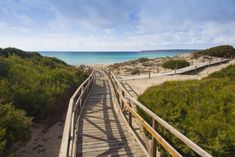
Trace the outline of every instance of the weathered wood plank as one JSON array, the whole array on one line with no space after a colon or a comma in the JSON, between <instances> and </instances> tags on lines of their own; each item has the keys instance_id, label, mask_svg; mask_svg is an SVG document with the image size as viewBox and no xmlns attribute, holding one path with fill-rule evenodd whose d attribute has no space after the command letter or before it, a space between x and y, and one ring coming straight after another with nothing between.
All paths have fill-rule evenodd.
<instances>
[{"instance_id":1,"label":"weathered wood plank","mask_svg":"<svg viewBox=\"0 0 235 157\"><path fill-rule=\"evenodd\" d=\"M94 70L90 75L78 88L70 99L68 108L66 116L65 124L63 132L63 136L61 142L59 157L64 157L69 156L67 155L74 156L76 153L76 148L73 148L77 145L72 144L75 142L72 140L77 138L75 137L74 139L74 119L71 118L74 118L74 111L73 109L76 102L81 101L79 100L83 101L87 98L85 94L89 92L91 88L92 83L94 79ZM77 99L76 101L75 99L77 96L78 97ZM78 96L78 92L79 94L79 98Z\"/></svg>"},{"instance_id":2,"label":"weathered wood plank","mask_svg":"<svg viewBox=\"0 0 235 157\"><path fill-rule=\"evenodd\" d=\"M124 109L123 104L129 113L132 113L146 130L158 141L158 143L162 145L165 149L169 153L173 156L181 156L170 144L155 131L155 129L148 125L148 124L133 108L129 106L127 100L133 104L134 104L140 108L157 122L163 126L164 128L170 132L176 137L183 142L193 150L199 155L205 157L212 157L212 156L200 147L177 130L155 114L142 104L130 96L127 91L123 87L121 84L112 73L112 72L105 70L109 77L114 87L115 93L118 98L120 103L123 105L120 106Z\"/></svg>"},{"instance_id":3,"label":"weathered wood plank","mask_svg":"<svg viewBox=\"0 0 235 157\"><path fill-rule=\"evenodd\" d=\"M78 155L85 156L105 156L103 157L110 156L122 156L120 155L124 156L128 156L132 155L134 157L136 155L141 156L145 156L142 152L142 150L140 149L130 149L127 147L123 147L119 149L118 150L115 146L114 148L110 148L105 150L97 150L90 152L79 153Z\"/></svg>"},{"instance_id":4,"label":"weathered wood plank","mask_svg":"<svg viewBox=\"0 0 235 157\"><path fill-rule=\"evenodd\" d=\"M146 156L139 145L136 141L132 135L128 130L127 126L122 118L118 115L114 109L112 96L108 81L108 77L101 73L96 73L97 79L86 103L82 112L79 122L79 128L77 128L77 156Z\"/></svg>"}]
</instances>

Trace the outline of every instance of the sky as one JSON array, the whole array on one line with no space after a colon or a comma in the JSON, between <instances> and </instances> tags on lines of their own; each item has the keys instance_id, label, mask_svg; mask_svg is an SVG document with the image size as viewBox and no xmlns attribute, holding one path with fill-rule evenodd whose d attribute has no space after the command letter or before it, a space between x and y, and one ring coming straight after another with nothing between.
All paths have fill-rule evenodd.
<instances>
[{"instance_id":1,"label":"sky","mask_svg":"<svg viewBox=\"0 0 235 157\"><path fill-rule=\"evenodd\" d=\"M0 0L0 47L16 47L25 50L59 50L63 51L67 50L82 51L111 51L134 50L173 49L202 49L217 45L226 44L235 46L235 0Z\"/></svg>"}]
</instances>

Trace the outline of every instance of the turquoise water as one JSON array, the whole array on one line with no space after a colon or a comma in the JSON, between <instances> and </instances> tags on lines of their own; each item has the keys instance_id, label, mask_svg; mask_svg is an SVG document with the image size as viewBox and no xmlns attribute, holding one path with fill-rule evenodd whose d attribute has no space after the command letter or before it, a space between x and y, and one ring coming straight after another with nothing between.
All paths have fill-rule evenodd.
<instances>
[{"instance_id":1,"label":"turquoise water","mask_svg":"<svg viewBox=\"0 0 235 157\"><path fill-rule=\"evenodd\" d=\"M123 52L125 51L119 52L89 52L61 51L43 51L39 52L42 56L56 57L64 61L69 64L75 65L82 64L107 64L121 62L132 60L143 57L152 58L167 57L171 57L184 53L189 53L193 51L194 50L159 50L155 51L151 51L127 52L129 51Z\"/></svg>"}]
</instances>

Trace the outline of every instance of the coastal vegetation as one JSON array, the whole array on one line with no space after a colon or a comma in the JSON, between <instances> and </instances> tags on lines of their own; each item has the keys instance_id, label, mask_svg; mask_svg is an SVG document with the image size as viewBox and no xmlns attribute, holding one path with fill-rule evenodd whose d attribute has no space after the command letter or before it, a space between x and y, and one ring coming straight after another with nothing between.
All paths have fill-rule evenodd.
<instances>
[{"instance_id":1,"label":"coastal vegetation","mask_svg":"<svg viewBox=\"0 0 235 157\"><path fill-rule=\"evenodd\" d=\"M228 45L220 45L222 46L218 46L210 48L205 50L195 52L197 53L195 54L202 55L206 55L216 57L230 58L233 57L231 58L235 57L235 50L232 46Z\"/></svg>"},{"instance_id":2,"label":"coastal vegetation","mask_svg":"<svg viewBox=\"0 0 235 157\"><path fill-rule=\"evenodd\" d=\"M3 104L5 105L0 104L0 156L4 154L2 153L7 150L5 149L8 148L12 145L10 144L17 142L21 140L24 141L30 138L30 127L32 123L32 118L31 118L27 116L25 111L20 109L16 109L14 105L10 104Z\"/></svg>"},{"instance_id":3,"label":"coastal vegetation","mask_svg":"<svg viewBox=\"0 0 235 157\"><path fill-rule=\"evenodd\" d=\"M143 63L148 61L152 59L145 58L147 57L143 57L136 60L139 61L137 62Z\"/></svg>"},{"instance_id":4,"label":"coastal vegetation","mask_svg":"<svg viewBox=\"0 0 235 157\"><path fill-rule=\"evenodd\" d=\"M169 60L163 63L162 66L162 67L170 69L178 69L186 67L190 65L191 64L187 61L182 59L173 59Z\"/></svg>"},{"instance_id":5,"label":"coastal vegetation","mask_svg":"<svg viewBox=\"0 0 235 157\"><path fill-rule=\"evenodd\" d=\"M170 81L157 86L153 86L149 88L139 97L139 101L143 103L147 107L172 125L190 139L214 156L226 157L235 156L235 118L234 120L235 112L235 65L231 65L223 70L213 73L206 78L199 80L177 81ZM158 132L181 153L185 156L198 156L191 151L188 147L177 139L170 133L164 129L159 124ZM138 112L151 124L151 119L142 110L138 109ZM167 156L164 152L163 155Z\"/></svg>"},{"instance_id":6,"label":"coastal vegetation","mask_svg":"<svg viewBox=\"0 0 235 157\"><path fill-rule=\"evenodd\" d=\"M227 67L220 71L215 72L209 75L206 79L211 78L227 79L228 79L233 83L235 83L235 65L231 65Z\"/></svg>"},{"instance_id":7,"label":"coastal vegetation","mask_svg":"<svg viewBox=\"0 0 235 157\"><path fill-rule=\"evenodd\" d=\"M114 72L115 74L116 72L117 71L122 71L128 74L134 75L144 73L151 71L152 68L156 66L156 64L154 60L155 59L150 59L146 58L142 57L144 58L141 58L134 60L124 62L120 63L115 63L111 65L108 66L110 70ZM118 73L119 75L119 72Z\"/></svg>"},{"instance_id":8,"label":"coastal vegetation","mask_svg":"<svg viewBox=\"0 0 235 157\"><path fill-rule=\"evenodd\" d=\"M62 115L63 110L65 110L67 102L66 102L74 90L84 81L87 76L86 73L71 66L56 58L42 57L39 53L33 52L27 52L13 48L8 48L4 49L0 49L0 155L10 147L12 143L28 138L29 134L29 128L33 120L34 121L44 120L51 116Z\"/></svg>"}]
</instances>

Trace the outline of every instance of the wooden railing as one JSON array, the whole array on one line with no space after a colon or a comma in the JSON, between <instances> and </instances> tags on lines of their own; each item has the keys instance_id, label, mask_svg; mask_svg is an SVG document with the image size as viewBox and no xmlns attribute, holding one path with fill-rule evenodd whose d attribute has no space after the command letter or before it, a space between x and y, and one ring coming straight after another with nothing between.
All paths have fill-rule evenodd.
<instances>
[{"instance_id":1,"label":"wooden railing","mask_svg":"<svg viewBox=\"0 0 235 157\"><path fill-rule=\"evenodd\" d=\"M78 127L78 120L82 109L84 104L86 101L93 84L94 80L95 80L94 71L90 74L90 75L79 87L70 99L65 122L62 140L61 139L61 144L59 153L59 157L75 157L76 155L76 148L77 142L76 144L77 139L76 130Z\"/></svg>"},{"instance_id":2,"label":"wooden railing","mask_svg":"<svg viewBox=\"0 0 235 157\"><path fill-rule=\"evenodd\" d=\"M141 125L152 137L150 146L150 150L148 152L152 157L156 157L157 150L156 147L158 142L171 156L176 157L182 157L182 155L172 146L157 132L156 125L160 125L167 130L178 139L182 141L184 143L196 153L200 156L205 157L212 157L211 155L204 150L199 146L185 136L169 124L139 102L130 96L120 83L112 73L106 69L103 70L106 72L110 79L117 98L118 103L120 107L129 124L130 128L133 128L132 122L134 117ZM146 113L152 118L152 126L149 125L136 111L135 107L138 107ZM127 110L128 116L124 113L126 113Z\"/></svg>"}]
</instances>

